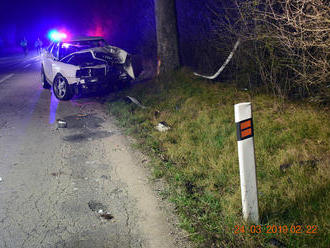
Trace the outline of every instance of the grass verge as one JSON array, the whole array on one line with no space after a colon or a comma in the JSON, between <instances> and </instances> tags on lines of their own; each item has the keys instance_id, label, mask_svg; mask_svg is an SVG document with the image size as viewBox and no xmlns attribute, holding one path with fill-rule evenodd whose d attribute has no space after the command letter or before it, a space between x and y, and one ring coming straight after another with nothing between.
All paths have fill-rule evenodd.
<instances>
[{"instance_id":1,"label":"grass verge","mask_svg":"<svg viewBox=\"0 0 330 248\"><path fill-rule=\"evenodd\" d=\"M135 136L139 142L138 146L154 158L151 165L155 177L166 177L170 186L169 198L176 204L182 227L191 232L191 239L197 242L200 247L262 247L286 245L288 247L329 247L329 190L330 186L329 149L330 132L329 123L329 114L326 110L304 103L285 102L280 107L272 97L262 94L250 96L248 92L241 91L230 85L222 83L213 84L207 81L194 78L188 70L184 69L165 78L138 84L131 88L119 93L120 99L109 103L109 111L117 117L119 124L127 129L128 134ZM234 120L234 103L252 101L255 132L255 143L260 212L262 228L260 232L242 221L239 174L236 135ZM126 95L135 97L148 108L143 109L124 100ZM172 128L166 132L158 132L154 127L161 121L166 121ZM307 234L308 230L316 233Z\"/></svg>"}]
</instances>

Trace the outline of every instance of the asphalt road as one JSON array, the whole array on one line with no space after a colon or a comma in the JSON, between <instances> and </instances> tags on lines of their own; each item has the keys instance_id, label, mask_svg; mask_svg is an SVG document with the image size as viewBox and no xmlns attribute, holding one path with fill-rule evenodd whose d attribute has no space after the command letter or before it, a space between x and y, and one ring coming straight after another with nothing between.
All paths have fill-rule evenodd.
<instances>
[{"instance_id":1,"label":"asphalt road","mask_svg":"<svg viewBox=\"0 0 330 248\"><path fill-rule=\"evenodd\" d=\"M129 141L113 123L113 119L106 114L105 97L84 97L65 102L58 102L50 90L43 90L40 81L40 62L38 56L32 54L26 57L20 55L0 58L0 178L0 248L5 247L96 247L188 247L184 234L175 226L176 218L168 212L170 208L160 200L149 180L147 170L142 164L148 159L130 148ZM66 120L68 124L67 128L57 128L56 119ZM102 217L98 210L109 213L109 219Z\"/></svg>"}]
</instances>

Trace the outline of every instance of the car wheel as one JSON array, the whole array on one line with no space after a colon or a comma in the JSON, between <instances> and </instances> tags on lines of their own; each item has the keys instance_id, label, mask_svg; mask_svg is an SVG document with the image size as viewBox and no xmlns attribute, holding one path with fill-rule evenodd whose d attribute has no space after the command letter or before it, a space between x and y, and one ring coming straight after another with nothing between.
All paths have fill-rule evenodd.
<instances>
[{"instance_id":1,"label":"car wheel","mask_svg":"<svg viewBox=\"0 0 330 248\"><path fill-rule=\"evenodd\" d=\"M43 65L41 68L41 82L42 86L44 89L48 89L50 88L50 84L47 82L46 77L45 75Z\"/></svg>"},{"instance_id":2,"label":"car wheel","mask_svg":"<svg viewBox=\"0 0 330 248\"><path fill-rule=\"evenodd\" d=\"M53 92L58 100L70 100L73 96L73 92L70 86L67 81L62 75L59 75L55 77L53 85Z\"/></svg>"}]
</instances>

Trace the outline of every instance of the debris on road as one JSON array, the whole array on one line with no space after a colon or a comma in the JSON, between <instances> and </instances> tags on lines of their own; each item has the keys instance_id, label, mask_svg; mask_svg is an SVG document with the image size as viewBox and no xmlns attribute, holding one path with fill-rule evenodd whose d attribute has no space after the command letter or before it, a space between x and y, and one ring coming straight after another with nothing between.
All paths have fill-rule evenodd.
<instances>
[{"instance_id":1,"label":"debris on road","mask_svg":"<svg viewBox=\"0 0 330 248\"><path fill-rule=\"evenodd\" d=\"M126 96L130 101L142 108L145 109L146 107L139 102L136 98L128 96Z\"/></svg>"},{"instance_id":2,"label":"debris on road","mask_svg":"<svg viewBox=\"0 0 330 248\"><path fill-rule=\"evenodd\" d=\"M60 172L54 172L50 174L55 177L62 175L63 174L64 174L62 171L58 171Z\"/></svg>"},{"instance_id":3,"label":"debris on road","mask_svg":"<svg viewBox=\"0 0 330 248\"><path fill-rule=\"evenodd\" d=\"M98 213L100 216L101 217L105 219L109 219L108 220L115 218L108 212L106 211L104 212L101 208L98 212Z\"/></svg>"},{"instance_id":4,"label":"debris on road","mask_svg":"<svg viewBox=\"0 0 330 248\"><path fill-rule=\"evenodd\" d=\"M159 123L158 124L155 128L157 128L155 129L161 132L164 132L169 130L170 128L170 127L165 121L163 121Z\"/></svg>"},{"instance_id":5,"label":"debris on road","mask_svg":"<svg viewBox=\"0 0 330 248\"><path fill-rule=\"evenodd\" d=\"M107 210L106 206L99 202L97 202L92 200L88 202L88 205L91 210L97 212L98 215L103 218L107 220L110 220L114 218L114 216L110 213Z\"/></svg>"},{"instance_id":6,"label":"debris on road","mask_svg":"<svg viewBox=\"0 0 330 248\"><path fill-rule=\"evenodd\" d=\"M115 217L108 212L104 212L106 213L101 213L100 216L101 217L105 219L110 220L114 218Z\"/></svg>"},{"instance_id":7,"label":"debris on road","mask_svg":"<svg viewBox=\"0 0 330 248\"><path fill-rule=\"evenodd\" d=\"M2 182L2 178L0 176L0 182Z\"/></svg>"},{"instance_id":8,"label":"debris on road","mask_svg":"<svg viewBox=\"0 0 330 248\"><path fill-rule=\"evenodd\" d=\"M67 126L67 122L63 120L58 119L57 121L58 127L59 128L66 128Z\"/></svg>"}]
</instances>

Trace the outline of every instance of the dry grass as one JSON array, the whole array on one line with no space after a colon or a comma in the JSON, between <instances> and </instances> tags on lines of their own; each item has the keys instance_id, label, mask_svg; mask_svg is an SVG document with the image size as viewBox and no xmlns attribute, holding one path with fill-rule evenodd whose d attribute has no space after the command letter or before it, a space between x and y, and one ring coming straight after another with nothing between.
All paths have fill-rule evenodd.
<instances>
[{"instance_id":1,"label":"dry grass","mask_svg":"<svg viewBox=\"0 0 330 248\"><path fill-rule=\"evenodd\" d=\"M209 82L193 78L188 71L184 70L167 78L136 85L120 94L134 96L149 108L142 109L121 100L109 104L110 112L118 117L119 123L128 129L129 134L137 136L142 149L154 155L152 166L155 177L166 177L171 186L170 199L175 202L182 221L182 226L192 233L191 237L199 243L201 247L254 247L258 246L268 247L270 238L275 238L290 247L324 247L329 247L329 188L330 184L329 151L330 130L329 125L329 112L303 103L285 103L279 108L274 100L266 95L258 95L251 98L248 93L222 83L213 84ZM260 213L263 225L298 225L318 225L318 234L266 234L264 229L262 234L255 235L247 234L234 234L234 225L244 225L241 214L241 204L236 136L234 121L234 103L252 100L255 129L255 141ZM153 128L161 121L165 121L172 127L170 131L161 133ZM155 116L155 111L160 111L159 115Z\"/></svg>"}]
</instances>

